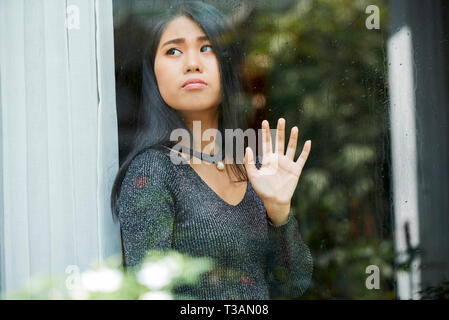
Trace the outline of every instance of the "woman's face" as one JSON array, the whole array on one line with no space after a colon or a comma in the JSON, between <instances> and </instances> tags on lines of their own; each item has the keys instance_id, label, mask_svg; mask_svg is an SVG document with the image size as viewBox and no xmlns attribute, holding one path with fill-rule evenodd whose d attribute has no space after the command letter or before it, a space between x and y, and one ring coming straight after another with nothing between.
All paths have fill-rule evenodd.
<instances>
[{"instance_id":1,"label":"woman's face","mask_svg":"<svg viewBox=\"0 0 449 320\"><path fill-rule=\"evenodd\" d=\"M156 79L161 96L170 107L180 111L199 111L217 107L221 102L221 84L218 60L214 52L210 42L201 28L193 21L185 16L181 16L169 22L161 37L155 57L155 63L154 67ZM184 82L190 79L200 79L207 83L204 87L194 86L189 87L183 87Z\"/></svg>"}]
</instances>

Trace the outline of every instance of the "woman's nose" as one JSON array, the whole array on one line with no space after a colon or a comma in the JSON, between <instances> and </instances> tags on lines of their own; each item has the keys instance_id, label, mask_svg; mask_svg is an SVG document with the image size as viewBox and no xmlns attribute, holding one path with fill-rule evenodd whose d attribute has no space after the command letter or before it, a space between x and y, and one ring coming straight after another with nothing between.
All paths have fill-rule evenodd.
<instances>
[{"instance_id":1,"label":"woman's nose","mask_svg":"<svg viewBox=\"0 0 449 320\"><path fill-rule=\"evenodd\" d=\"M185 73L194 71L201 72L202 72L202 68L199 55L195 53L188 53L186 57Z\"/></svg>"},{"instance_id":2,"label":"woman's nose","mask_svg":"<svg viewBox=\"0 0 449 320\"><path fill-rule=\"evenodd\" d=\"M186 72L192 72L193 70L196 71L200 72L200 68L198 66L192 65L190 65L186 67Z\"/></svg>"}]
</instances>

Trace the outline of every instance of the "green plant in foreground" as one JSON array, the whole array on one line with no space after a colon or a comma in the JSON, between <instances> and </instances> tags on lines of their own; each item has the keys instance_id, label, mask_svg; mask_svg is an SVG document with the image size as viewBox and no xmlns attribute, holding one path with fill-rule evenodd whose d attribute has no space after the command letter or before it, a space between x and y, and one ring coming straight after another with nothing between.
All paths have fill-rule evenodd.
<instances>
[{"instance_id":1,"label":"green plant in foreground","mask_svg":"<svg viewBox=\"0 0 449 320\"><path fill-rule=\"evenodd\" d=\"M422 300L431 299L449 299L449 281L445 281L440 284L436 286L429 286L419 291Z\"/></svg>"},{"instance_id":2,"label":"green plant in foreground","mask_svg":"<svg viewBox=\"0 0 449 320\"><path fill-rule=\"evenodd\" d=\"M13 292L9 292L4 295L3 299L26 299L89 300L103 299L108 300L122 299L127 300L146 299L155 300L186 299L195 299L195 297L177 295L173 293L178 286L187 285L195 285L198 281L201 274L208 271L214 266L210 258L196 258L173 250L167 251L152 250L148 252L141 264L127 270L121 266L121 257L113 256L101 263L97 263L90 269L80 272L74 267L68 276L55 275L49 276L37 275L31 279L27 285Z\"/></svg>"}]
</instances>

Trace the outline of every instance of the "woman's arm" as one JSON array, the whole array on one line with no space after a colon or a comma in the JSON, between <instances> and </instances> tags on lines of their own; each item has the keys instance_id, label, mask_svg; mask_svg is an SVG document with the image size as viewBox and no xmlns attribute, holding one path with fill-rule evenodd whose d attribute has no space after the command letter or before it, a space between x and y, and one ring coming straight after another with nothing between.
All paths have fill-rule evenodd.
<instances>
[{"instance_id":1,"label":"woman's arm","mask_svg":"<svg viewBox=\"0 0 449 320\"><path fill-rule=\"evenodd\" d=\"M119 211L119 219L121 228L125 262L127 267L136 266L141 262L148 250L171 250L173 225L175 215L174 200L168 184L172 179L168 171L167 160L164 155L154 150L149 149L135 157L128 168L123 181L118 201Z\"/></svg>"},{"instance_id":2,"label":"woman's arm","mask_svg":"<svg viewBox=\"0 0 449 320\"><path fill-rule=\"evenodd\" d=\"M298 222L290 210L288 221L284 224L279 226L273 225L267 216L268 226L268 234L270 245L268 260L268 274L267 278L270 288L270 299L285 298L296 298L302 295L310 285L313 271L313 259L309 249L302 239L300 234Z\"/></svg>"}]
</instances>

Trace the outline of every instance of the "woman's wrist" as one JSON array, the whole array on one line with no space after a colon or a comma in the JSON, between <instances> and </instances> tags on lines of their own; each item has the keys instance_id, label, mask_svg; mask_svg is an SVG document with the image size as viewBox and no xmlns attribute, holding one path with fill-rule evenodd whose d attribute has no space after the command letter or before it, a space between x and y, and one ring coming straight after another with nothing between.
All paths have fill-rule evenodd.
<instances>
[{"instance_id":1,"label":"woman's wrist","mask_svg":"<svg viewBox=\"0 0 449 320\"><path fill-rule=\"evenodd\" d=\"M291 204L290 203L286 204L279 204L271 202L264 202L264 205L266 209L267 213L267 217L271 223L275 226L280 226L286 223L288 220L291 208Z\"/></svg>"}]
</instances>

